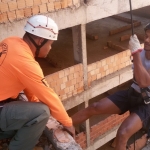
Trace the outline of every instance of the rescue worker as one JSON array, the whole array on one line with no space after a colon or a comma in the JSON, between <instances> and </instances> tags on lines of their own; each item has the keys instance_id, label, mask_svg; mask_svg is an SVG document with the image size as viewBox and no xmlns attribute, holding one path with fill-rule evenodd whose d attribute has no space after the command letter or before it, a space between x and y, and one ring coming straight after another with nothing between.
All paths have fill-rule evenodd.
<instances>
[{"instance_id":1,"label":"rescue worker","mask_svg":"<svg viewBox=\"0 0 150 150\"><path fill-rule=\"evenodd\" d=\"M118 130L116 137L116 145L115 150L126 150L126 147L128 139L135 133L141 129L142 127L148 131L150 124L150 91L149 93L150 85L150 24L148 24L145 28L145 30L144 49L142 49L138 39L136 35L130 37L129 46L131 53L133 57L133 62L134 78L135 78L134 82L129 89L122 91L117 92L114 94L102 99L99 101L92 104L88 107L78 112L72 116L74 126L81 123L94 115L105 114L122 114L129 110L130 111L130 115L124 120Z\"/></svg>"},{"instance_id":2,"label":"rescue worker","mask_svg":"<svg viewBox=\"0 0 150 150\"><path fill-rule=\"evenodd\" d=\"M35 61L35 57L45 58L49 52L54 41L56 41L58 36L58 27L56 23L50 18L43 15L37 15L30 18L27 22L24 29L25 31L23 38L15 37L10 37L3 40L0 44L0 139L8 138L12 138L9 145L9 150L32 150L37 143L44 129L49 118L50 114L61 123L68 132L74 136L75 133L74 128L72 125L72 119L69 117L56 93L49 87L44 77L42 70L39 65L37 61ZM17 101L18 94L23 89L29 101L30 102L21 101Z\"/></svg>"}]
</instances>

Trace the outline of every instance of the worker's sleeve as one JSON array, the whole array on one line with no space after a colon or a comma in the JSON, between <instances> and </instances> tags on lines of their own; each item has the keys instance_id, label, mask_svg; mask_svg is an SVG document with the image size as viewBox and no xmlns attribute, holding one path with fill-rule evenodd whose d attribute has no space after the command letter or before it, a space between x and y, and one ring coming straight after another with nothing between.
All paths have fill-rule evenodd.
<instances>
[{"instance_id":1,"label":"worker's sleeve","mask_svg":"<svg viewBox=\"0 0 150 150\"><path fill-rule=\"evenodd\" d=\"M40 102L38 98L28 89L26 89L28 88L24 89L24 92L29 101L34 102Z\"/></svg>"},{"instance_id":2,"label":"worker's sleeve","mask_svg":"<svg viewBox=\"0 0 150 150\"><path fill-rule=\"evenodd\" d=\"M14 68L16 70L16 74L18 78L24 86L26 88L32 92L38 99L44 103L50 108L51 114L56 119L65 126L72 126L72 120L68 115L62 104L62 103L57 95L48 85L45 79L42 71L39 65L35 60L31 60L27 58L24 58L20 59L15 61L17 61L16 64Z\"/></svg>"}]
</instances>

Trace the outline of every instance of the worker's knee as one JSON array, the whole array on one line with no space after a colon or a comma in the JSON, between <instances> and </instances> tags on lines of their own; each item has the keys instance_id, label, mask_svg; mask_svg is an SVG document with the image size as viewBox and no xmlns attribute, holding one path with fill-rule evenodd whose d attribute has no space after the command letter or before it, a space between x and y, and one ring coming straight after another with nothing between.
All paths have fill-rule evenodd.
<instances>
[{"instance_id":1,"label":"worker's knee","mask_svg":"<svg viewBox=\"0 0 150 150\"><path fill-rule=\"evenodd\" d=\"M127 141L129 139L130 131L128 127L124 127L124 128L119 129L117 133L118 138L121 140Z\"/></svg>"},{"instance_id":2,"label":"worker's knee","mask_svg":"<svg viewBox=\"0 0 150 150\"><path fill-rule=\"evenodd\" d=\"M38 110L40 113L41 114L43 114L44 112L45 116L45 117L49 118L50 116L50 111L48 106L42 103L39 103Z\"/></svg>"},{"instance_id":3,"label":"worker's knee","mask_svg":"<svg viewBox=\"0 0 150 150\"><path fill-rule=\"evenodd\" d=\"M100 103L96 102L94 103L89 106L90 112L92 112L94 114L99 114L102 106Z\"/></svg>"}]
</instances>

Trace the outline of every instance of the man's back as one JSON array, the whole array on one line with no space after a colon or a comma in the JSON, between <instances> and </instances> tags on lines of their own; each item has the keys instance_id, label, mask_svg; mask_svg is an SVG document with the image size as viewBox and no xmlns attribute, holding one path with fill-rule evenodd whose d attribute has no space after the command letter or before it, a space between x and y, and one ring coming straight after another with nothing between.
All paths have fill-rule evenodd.
<instances>
[{"instance_id":1,"label":"man's back","mask_svg":"<svg viewBox=\"0 0 150 150\"><path fill-rule=\"evenodd\" d=\"M12 97L10 98L14 98L17 97L18 93L25 88L23 84L22 83L20 74L23 74L22 70L25 66L26 63L32 62L36 63L34 59L33 55L29 47L28 46L21 38L17 37L11 37L4 40L0 43L0 77L1 81L0 88L1 93L0 96L0 100L2 100Z\"/></svg>"}]
</instances>

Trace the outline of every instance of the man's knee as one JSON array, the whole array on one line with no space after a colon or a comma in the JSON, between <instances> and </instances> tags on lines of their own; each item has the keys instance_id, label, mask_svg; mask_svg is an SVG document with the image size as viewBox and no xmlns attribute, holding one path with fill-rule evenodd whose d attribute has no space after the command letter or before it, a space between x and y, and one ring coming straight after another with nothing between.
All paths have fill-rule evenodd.
<instances>
[{"instance_id":1,"label":"man's knee","mask_svg":"<svg viewBox=\"0 0 150 150\"><path fill-rule=\"evenodd\" d=\"M40 103L40 105L38 107L38 112L39 110L41 114L44 113L46 114L49 119L50 115L50 110L48 106L42 103Z\"/></svg>"},{"instance_id":2,"label":"man's knee","mask_svg":"<svg viewBox=\"0 0 150 150\"><path fill-rule=\"evenodd\" d=\"M89 106L89 109L90 111L93 115L98 114L100 113L101 107L102 106L100 102L95 102Z\"/></svg>"},{"instance_id":3,"label":"man's knee","mask_svg":"<svg viewBox=\"0 0 150 150\"><path fill-rule=\"evenodd\" d=\"M130 131L128 127L124 127L124 128L119 129L117 134L118 138L125 140L125 141L129 139L130 138L129 135L130 135Z\"/></svg>"}]
</instances>

